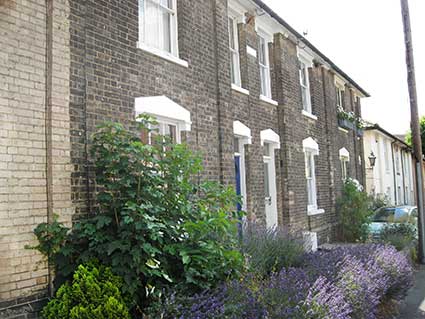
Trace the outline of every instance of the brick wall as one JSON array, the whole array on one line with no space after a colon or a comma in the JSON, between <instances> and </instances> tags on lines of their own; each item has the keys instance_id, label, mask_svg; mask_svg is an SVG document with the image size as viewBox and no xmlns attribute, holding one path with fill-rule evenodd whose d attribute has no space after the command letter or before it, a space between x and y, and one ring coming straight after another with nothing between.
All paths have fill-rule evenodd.
<instances>
[{"instance_id":1,"label":"brick wall","mask_svg":"<svg viewBox=\"0 0 425 319\"><path fill-rule=\"evenodd\" d=\"M338 219L334 204L342 189L341 167L338 150L345 146L350 152L350 169L352 177L363 179L363 168L358 159L362 154L362 139L358 139L353 131L340 131L337 121L334 73L318 60L309 71L313 112L318 120L302 115L302 108L296 38L277 33L269 46L272 94L278 105L261 100L258 58L247 53L247 46L257 49L256 20L247 13L249 23L238 25L242 87L250 92L245 94L231 88L227 9L227 0L201 1L177 0L179 57L188 62L188 68L172 62L138 48L138 0L132 0L54 0L53 14L51 76L47 71L48 59L46 7L33 0L17 2L0 8L1 44L7 43L7 50L0 53L0 122L0 157L0 206L0 251L4 252L1 258L0 296L6 306L38 300L38 291L45 295L48 274L45 265L35 271L32 266L42 257L32 251L25 250L23 245L35 243L31 231L35 225L51 217L51 212L59 213L62 220L69 222L75 207L74 219L94 211L96 186L89 153L91 137L97 126L107 120L119 121L130 127L135 118L134 101L136 97L164 95L191 111L192 131L185 134L185 140L192 149L202 154L204 169L200 179L216 180L234 186L235 174L234 169L233 122L237 120L251 128L252 144L245 146L246 161L247 211L260 222L265 223L263 151L260 136L262 130L271 129L280 135L281 149L275 153L278 218L280 224L296 231L307 230L318 231L321 243L334 239ZM308 217L304 153L301 141L308 137L315 138L321 150L316 159L316 174L318 194L318 205L325 213ZM351 88L347 85L345 98L348 109L359 112L360 108L354 101ZM48 116L48 105L52 106L52 116Z\"/></svg>"},{"instance_id":2,"label":"brick wall","mask_svg":"<svg viewBox=\"0 0 425 319\"><path fill-rule=\"evenodd\" d=\"M178 1L179 57L190 64L187 68L163 59L137 48L138 34L138 9L136 0L119 1L113 0L106 2L72 0L71 5L71 111L72 161L74 169L72 175L72 196L78 215L93 210L95 189L88 151L91 136L97 125L106 120L120 121L129 125L134 118L134 97L165 95L189 110L192 118L192 131L186 135L188 144L203 155L205 170L201 177L234 185L233 140L232 122L237 120L249 127L252 133L252 144L245 146L247 183L247 210L264 222L264 182L260 133L263 129L272 129L280 134L282 147L276 154L276 164L279 220L285 225L297 230L312 230L320 232L322 241L334 238L332 228L337 222L335 203L342 186L339 149L346 147L351 155L350 174L362 181L362 167L359 163L362 146L354 131L340 131L337 123L334 72L317 62L310 72L312 107L317 120L302 115L296 39L276 34L270 47L273 99L279 102L278 106L260 100L260 81L258 59L247 53L246 47L258 48L254 18L238 25L242 86L249 91L248 95L232 90L230 83L227 13L227 1ZM302 141L309 136L319 143L320 153L316 160L316 173L319 207L325 210L325 214L309 217L306 211L307 196ZM355 105L351 89L347 86L345 99L348 110L360 111Z\"/></svg>"},{"instance_id":3,"label":"brick wall","mask_svg":"<svg viewBox=\"0 0 425 319\"><path fill-rule=\"evenodd\" d=\"M0 2L0 107L0 318L8 318L18 314L24 318L32 311L28 304L36 307L39 300L46 296L48 281L48 271L41 255L33 250L24 249L26 245L36 245L33 229L40 223L48 220L48 204L62 221L69 223L72 213L70 197L70 168L69 109L69 37L67 16L69 11L66 0L54 1L53 14L50 35L53 40L50 51L54 58L48 62L46 58L47 25L45 1L19 1ZM52 72L48 77L46 71L49 64ZM52 163L49 174L47 168L47 162ZM47 91L46 79L52 84ZM52 110L47 117L46 109ZM51 147L47 151L47 142ZM47 182L49 176L49 188Z\"/></svg>"}]
</instances>

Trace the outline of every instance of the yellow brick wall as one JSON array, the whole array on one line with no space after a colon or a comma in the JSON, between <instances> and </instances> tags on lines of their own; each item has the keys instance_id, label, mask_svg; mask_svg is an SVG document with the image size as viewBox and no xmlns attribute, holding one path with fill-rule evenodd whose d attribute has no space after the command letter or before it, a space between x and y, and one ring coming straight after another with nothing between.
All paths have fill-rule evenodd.
<instances>
[{"instance_id":1,"label":"yellow brick wall","mask_svg":"<svg viewBox=\"0 0 425 319\"><path fill-rule=\"evenodd\" d=\"M46 10L45 1L33 0L17 0L13 1L0 1L0 302L34 294L45 290L47 285L47 269L41 255L34 251L24 249L26 245L36 245L33 230L37 224L47 221L46 166L46 132L45 128L46 102ZM53 84L52 97L53 111L52 115L53 181L53 202L54 212L59 215L61 220L70 223L73 211L70 198L70 178L69 79L70 56L69 49L69 8L67 0L55 0L53 12Z\"/></svg>"}]
</instances>

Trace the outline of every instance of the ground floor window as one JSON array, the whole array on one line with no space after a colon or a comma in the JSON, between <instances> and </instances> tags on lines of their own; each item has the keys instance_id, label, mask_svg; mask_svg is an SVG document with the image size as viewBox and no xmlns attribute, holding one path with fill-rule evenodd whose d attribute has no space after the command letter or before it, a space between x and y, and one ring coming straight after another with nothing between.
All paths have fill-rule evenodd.
<instances>
[{"instance_id":1,"label":"ground floor window","mask_svg":"<svg viewBox=\"0 0 425 319\"><path fill-rule=\"evenodd\" d=\"M176 143L181 143L182 132L191 130L191 116L189 111L172 100L165 96L155 96L151 97L140 97L135 99L135 105L136 115L147 114L155 118L157 122L157 124L149 128L149 131L140 132L142 141L147 144L153 144L155 141L155 135L158 134L162 136L166 136L170 138L171 142Z\"/></svg>"},{"instance_id":2,"label":"ground floor window","mask_svg":"<svg viewBox=\"0 0 425 319\"><path fill-rule=\"evenodd\" d=\"M345 181L349 176L349 153L347 149L345 148L341 148L339 152L339 155L341 167L341 176L343 181Z\"/></svg>"},{"instance_id":3,"label":"ground floor window","mask_svg":"<svg viewBox=\"0 0 425 319\"><path fill-rule=\"evenodd\" d=\"M303 141L303 145L305 160L305 170L307 185L307 197L308 201L307 206L307 211L309 215L313 215L323 213L323 210L318 209L317 193L316 176L316 168L315 157L319 155L319 147L317 142L313 138L309 137Z\"/></svg>"}]
</instances>

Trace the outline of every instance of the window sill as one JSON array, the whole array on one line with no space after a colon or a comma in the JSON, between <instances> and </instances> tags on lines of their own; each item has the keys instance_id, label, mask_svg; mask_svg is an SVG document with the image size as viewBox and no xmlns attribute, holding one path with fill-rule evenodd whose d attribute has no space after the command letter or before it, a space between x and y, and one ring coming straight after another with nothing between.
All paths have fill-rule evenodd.
<instances>
[{"instance_id":1,"label":"window sill","mask_svg":"<svg viewBox=\"0 0 425 319\"><path fill-rule=\"evenodd\" d=\"M339 127L338 128L341 132L348 133L349 131L343 128Z\"/></svg>"},{"instance_id":2,"label":"window sill","mask_svg":"<svg viewBox=\"0 0 425 319\"><path fill-rule=\"evenodd\" d=\"M278 102L266 96L262 95L260 95L260 100L273 105L278 106Z\"/></svg>"},{"instance_id":3,"label":"window sill","mask_svg":"<svg viewBox=\"0 0 425 319\"><path fill-rule=\"evenodd\" d=\"M325 210L324 209L312 208L308 208L308 216L312 216L321 214L325 213Z\"/></svg>"},{"instance_id":4,"label":"window sill","mask_svg":"<svg viewBox=\"0 0 425 319\"><path fill-rule=\"evenodd\" d=\"M302 114L307 117L309 118L317 121L318 119L318 117L304 110L302 110Z\"/></svg>"},{"instance_id":5,"label":"window sill","mask_svg":"<svg viewBox=\"0 0 425 319\"><path fill-rule=\"evenodd\" d=\"M247 90L237 85L232 83L231 88L236 91L246 95L247 95L251 94L249 92L249 90Z\"/></svg>"},{"instance_id":6,"label":"window sill","mask_svg":"<svg viewBox=\"0 0 425 319\"><path fill-rule=\"evenodd\" d=\"M188 68L188 62L172 55L158 49L147 46L139 42L138 41L137 47L142 50L157 56L168 61L184 67Z\"/></svg>"}]
</instances>

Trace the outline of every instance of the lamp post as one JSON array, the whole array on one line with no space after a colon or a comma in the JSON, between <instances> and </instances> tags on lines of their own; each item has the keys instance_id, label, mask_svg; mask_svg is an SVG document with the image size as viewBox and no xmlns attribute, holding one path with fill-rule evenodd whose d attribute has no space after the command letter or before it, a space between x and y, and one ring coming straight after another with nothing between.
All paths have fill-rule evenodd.
<instances>
[{"instance_id":1,"label":"lamp post","mask_svg":"<svg viewBox=\"0 0 425 319\"><path fill-rule=\"evenodd\" d=\"M372 170L373 169L376 163L376 157L372 151L368 158L369 159L369 163Z\"/></svg>"}]
</instances>

